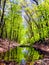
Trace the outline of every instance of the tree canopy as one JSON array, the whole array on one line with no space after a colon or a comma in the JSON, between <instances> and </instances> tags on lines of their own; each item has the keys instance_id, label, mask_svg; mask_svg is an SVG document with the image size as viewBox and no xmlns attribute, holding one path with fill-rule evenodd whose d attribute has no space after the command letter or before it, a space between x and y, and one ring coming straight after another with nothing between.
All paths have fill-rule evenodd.
<instances>
[{"instance_id":1,"label":"tree canopy","mask_svg":"<svg viewBox=\"0 0 49 65\"><path fill-rule=\"evenodd\" d=\"M32 46L35 42L40 41L42 41L46 39L44 38L49 38L49 0L43 0L45 1L41 0L37 1L39 0L32 0L34 1L30 0L19 0L21 1L17 0L1 0L1 2L0 0L1 4L0 11L1 9L0 14L1 12L0 21L0 36L2 39L6 39L6 38L10 40L13 40L19 43L20 44L24 44L22 45L29 44ZM35 49L30 47L31 48L22 48L18 47L18 48L13 49L15 50L10 50L10 55L9 56L10 60L12 58L15 58L13 59L17 61L17 58L19 62L20 61L23 59L30 61L27 59L33 60L33 61L38 59L42 57L41 56ZM8 52L7 52L5 58L7 60L8 57L6 57L8 54ZM23 52L24 49L28 50L26 51L28 52ZM13 52L14 54L15 52L14 57L13 56ZM12 53L12 57L11 56L11 51Z\"/></svg>"}]
</instances>

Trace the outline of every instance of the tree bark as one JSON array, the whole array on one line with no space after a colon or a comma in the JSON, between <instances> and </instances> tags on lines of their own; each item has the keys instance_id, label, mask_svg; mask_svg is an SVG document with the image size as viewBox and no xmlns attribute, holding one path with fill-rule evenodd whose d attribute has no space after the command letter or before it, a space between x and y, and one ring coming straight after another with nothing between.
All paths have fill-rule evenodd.
<instances>
[{"instance_id":1,"label":"tree bark","mask_svg":"<svg viewBox=\"0 0 49 65\"><path fill-rule=\"evenodd\" d=\"M3 7L3 9L1 17L1 22L0 23L4 22L3 21L4 15L4 10L6 2L6 0L4 0Z\"/></svg>"},{"instance_id":2,"label":"tree bark","mask_svg":"<svg viewBox=\"0 0 49 65\"><path fill-rule=\"evenodd\" d=\"M1 32L0 37L1 39L3 32L3 28L5 23L3 22L4 16L4 12L6 1L7 0L4 0L3 5L2 13L0 23Z\"/></svg>"}]
</instances>

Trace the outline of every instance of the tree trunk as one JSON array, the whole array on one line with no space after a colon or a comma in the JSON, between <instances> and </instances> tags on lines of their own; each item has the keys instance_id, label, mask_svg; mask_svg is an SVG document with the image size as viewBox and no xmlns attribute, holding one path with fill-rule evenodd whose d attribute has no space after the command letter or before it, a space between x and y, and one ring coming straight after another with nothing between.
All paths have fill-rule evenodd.
<instances>
[{"instance_id":1,"label":"tree trunk","mask_svg":"<svg viewBox=\"0 0 49 65\"><path fill-rule=\"evenodd\" d=\"M1 32L0 37L1 39L3 32L4 23L3 20L4 16L4 12L6 1L7 0L4 0L3 7L1 18L0 23Z\"/></svg>"}]
</instances>

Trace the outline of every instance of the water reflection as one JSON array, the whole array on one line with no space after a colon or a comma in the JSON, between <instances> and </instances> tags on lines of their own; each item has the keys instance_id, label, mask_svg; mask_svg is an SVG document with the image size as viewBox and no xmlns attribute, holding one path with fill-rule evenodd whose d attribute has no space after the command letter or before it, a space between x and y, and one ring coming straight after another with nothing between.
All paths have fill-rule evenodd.
<instances>
[{"instance_id":1,"label":"water reflection","mask_svg":"<svg viewBox=\"0 0 49 65\"><path fill-rule=\"evenodd\" d=\"M26 60L24 59L22 59L20 65L26 65Z\"/></svg>"},{"instance_id":2,"label":"water reflection","mask_svg":"<svg viewBox=\"0 0 49 65\"><path fill-rule=\"evenodd\" d=\"M24 48L22 51L22 53L28 54L28 52L27 48Z\"/></svg>"}]
</instances>

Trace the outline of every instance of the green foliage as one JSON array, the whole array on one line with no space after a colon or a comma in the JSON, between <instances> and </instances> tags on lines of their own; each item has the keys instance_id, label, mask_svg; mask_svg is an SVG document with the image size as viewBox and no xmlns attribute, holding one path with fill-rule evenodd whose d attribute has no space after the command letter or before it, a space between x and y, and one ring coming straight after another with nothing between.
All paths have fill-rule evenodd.
<instances>
[{"instance_id":1,"label":"green foliage","mask_svg":"<svg viewBox=\"0 0 49 65\"><path fill-rule=\"evenodd\" d=\"M45 1L40 4L38 6L37 5L33 5L33 7L31 8L29 6L27 7L27 3L25 1L21 3L21 7L24 6L24 10L26 15L27 15L27 17L24 17L27 23L27 28L29 29L27 30L28 41L30 44L33 45L35 41L39 41L39 40L42 40L45 39L46 37L49 37L49 1L47 0L47 1ZM32 54L33 58L32 59L34 60L34 59L38 59L39 58L38 52L35 51L35 50L33 51L34 52L34 54ZM36 55L37 52L37 55ZM28 19L27 18L28 17ZM22 0L23 1L23 0ZM23 4L24 3L24 4ZM34 55L34 56L33 55Z\"/></svg>"},{"instance_id":2,"label":"green foliage","mask_svg":"<svg viewBox=\"0 0 49 65\"><path fill-rule=\"evenodd\" d=\"M38 52L35 50L33 49L35 48L28 48L28 52L29 51L27 55L26 54L27 61L33 61L38 60L40 56Z\"/></svg>"},{"instance_id":3,"label":"green foliage","mask_svg":"<svg viewBox=\"0 0 49 65\"><path fill-rule=\"evenodd\" d=\"M4 26L3 26L3 29L0 29L0 35L1 33L3 34L1 35L4 40L6 38L10 40L13 40L21 44L26 43L27 40L26 40L25 34L26 34L26 30L25 27L23 26L23 20L22 20L21 7L18 4L10 3L10 8L8 9L8 13L5 11L6 14L4 15ZM17 49L15 48L15 49L10 49L10 51L5 53L4 60L14 60L19 62L23 58L24 55L22 53L21 51L23 50L21 48L20 49L19 48ZM7 3L9 5L9 1L7 1ZM18 51L17 53L16 51ZM6 5L7 6L7 5ZM6 7L7 8L7 7Z\"/></svg>"},{"instance_id":4,"label":"green foliage","mask_svg":"<svg viewBox=\"0 0 49 65\"><path fill-rule=\"evenodd\" d=\"M30 9L29 5L27 8L28 2L27 4L24 0L20 0L20 5L12 3L11 3L8 1L7 0L8 5L10 3L10 8L8 9L8 13L4 12L6 13L4 17L4 25L2 30L0 27L0 35L2 31L2 38L5 38L3 39L7 38L11 40L15 40L15 41L20 43L21 44L31 44L32 45L37 41L45 39L47 37L49 37L49 1L48 0L44 0L44 2L43 2L37 6L37 5L32 4ZM6 53L5 58L3 59L8 60L14 60L19 62L20 61L24 58L26 60L31 61L29 60L34 61L38 59L39 59L40 56L39 53L32 48L30 46L29 50L27 47L28 52L29 51L27 55L25 52L25 55L22 51L23 49L18 47L18 48L13 49L15 50L11 49L10 50L10 51ZM25 26L22 24L24 23L22 17L22 12L21 14L22 7L24 7L25 15L26 13L27 17L24 17L27 23L26 25L26 29ZM28 20L27 18L28 16ZM9 53L9 57L8 55Z\"/></svg>"},{"instance_id":5,"label":"green foliage","mask_svg":"<svg viewBox=\"0 0 49 65\"><path fill-rule=\"evenodd\" d=\"M32 9L28 7L25 8L25 12L29 19L29 20L26 20L27 23L28 23L29 26L28 26L28 30L30 34L29 37L31 36L31 38L28 39L33 40L30 43L34 43L35 41L38 41L40 39L42 40L42 39L45 39L46 37L49 37L49 33L48 32L49 30L48 29L49 29L49 9L48 8L49 8L49 5L47 1L44 1L43 3L40 4L38 6L34 5L34 7ZM33 32L33 33L30 32ZM29 22L31 22L29 23ZM25 18L26 19L26 18ZM30 26L30 27L29 27ZM31 34L32 34L32 35ZM31 39L32 38L32 39ZM34 41L34 42L33 42Z\"/></svg>"},{"instance_id":6,"label":"green foliage","mask_svg":"<svg viewBox=\"0 0 49 65\"><path fill-rule=\"evenodd\" d=\"M21 10L21 7L19 5L15 4L12 3L11 6L11 8L8 15L7 13L7 16L4 16L4 21L5 21L4 25L3 30L2 38L7 38L11 40L14 40L20 43L24 43L25 39L25 36L24 38L26 31L23 25L23 22L20 10Z\"/></svg>"}]
</instances>

